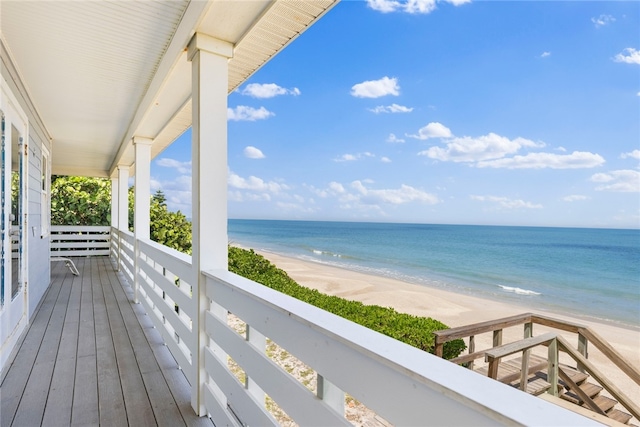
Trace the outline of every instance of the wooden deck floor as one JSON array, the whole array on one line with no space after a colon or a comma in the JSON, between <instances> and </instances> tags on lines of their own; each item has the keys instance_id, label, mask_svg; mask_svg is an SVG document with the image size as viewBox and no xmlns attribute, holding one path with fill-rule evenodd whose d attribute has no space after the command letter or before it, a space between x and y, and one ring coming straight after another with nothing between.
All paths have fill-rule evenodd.
<instances>
[{"instance_id":1,"label":"wooden deck floor","mask_svg":"<svg viewBox=\"0 0 640 427\"><path fill-rule=\"evenodd\" d=\"M140 305L131 303L131 290L126 281L120 280L108 257L74 258L80 276L73 276L61 261L52 264L52 283L0 385L0 423L1 427L18 426L87 426L92 425L115 426L212 426L210 419L197 417L190 406L190 388L184 376Z\"/></svg>"}]
</instances>

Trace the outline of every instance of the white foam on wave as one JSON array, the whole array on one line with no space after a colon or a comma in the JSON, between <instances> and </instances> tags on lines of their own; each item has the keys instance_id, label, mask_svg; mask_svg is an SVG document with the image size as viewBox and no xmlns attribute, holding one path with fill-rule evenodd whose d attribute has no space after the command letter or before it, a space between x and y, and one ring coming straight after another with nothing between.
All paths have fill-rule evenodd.
<instances>
[{"instance_id":1,"label":"white foam on wave","mask_svg":"<svg viewBox=\"0 0 640 427\"><path fill-rule=\"evenodd\" d=\"M541 293L531 290L524 289L516 287L512 287L501 285L498 286L504 290L504 291L511 292L521 295L541 295Z\"/></svg>"},{"instance_id":2,"label":"white foam on wave","mask_svg":"<svg viewBox=\"0 0 640 427\"><path fill-rule=\"evenodd\" d=\"M339 258L343 257L339 254L336 254L328 251L324 251L318 250L313 249L312 252L316 255L323 255L335 257Z\"/></svg>"}]
</instances>

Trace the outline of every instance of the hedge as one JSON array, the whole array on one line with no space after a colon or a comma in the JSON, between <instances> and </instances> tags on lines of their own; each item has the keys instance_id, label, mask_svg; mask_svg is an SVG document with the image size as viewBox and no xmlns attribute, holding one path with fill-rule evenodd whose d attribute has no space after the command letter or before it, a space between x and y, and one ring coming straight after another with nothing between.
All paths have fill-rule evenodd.
<instances>
[{"instance_id":1,"label":"hedge","mask_svg":"<svg viewBox=\"0 0 640 427\"><path fill-rule=\"evenodd\" d=\"M437 320L398 312L394 308L374 305L366 305L360 302L324 294L316 290L300 285L288 276L286 272L278 268L262 256L253 251L229 246L229 270L234 273L327 311L403 342L419 349L432 353L434 349L434 331L448 329L448 326ZM464 341L460 339L445 343L443 357L449 359L456 357L466 348Z\"/></svg>"}]
</instances>

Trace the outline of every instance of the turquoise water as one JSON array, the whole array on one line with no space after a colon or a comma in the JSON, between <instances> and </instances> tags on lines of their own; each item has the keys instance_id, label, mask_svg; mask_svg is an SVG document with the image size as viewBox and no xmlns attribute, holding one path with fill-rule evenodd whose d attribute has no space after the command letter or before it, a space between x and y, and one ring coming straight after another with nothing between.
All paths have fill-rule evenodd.
<instances>
[{"instance_id":1,"label":"turquoise water","mask_svg":"<svg viewBox=\"0 0 640 427\"><path fill-rule=\"evenodd\" d=\"M442 225L256 220L229 220L229 237L231 241L258 250L265 250L288 256L363 272L400 279L405 281L517 304L532 308L562 311L599 320L609 321L640 328L640 230Z\"/></svg>"}]
</instances>

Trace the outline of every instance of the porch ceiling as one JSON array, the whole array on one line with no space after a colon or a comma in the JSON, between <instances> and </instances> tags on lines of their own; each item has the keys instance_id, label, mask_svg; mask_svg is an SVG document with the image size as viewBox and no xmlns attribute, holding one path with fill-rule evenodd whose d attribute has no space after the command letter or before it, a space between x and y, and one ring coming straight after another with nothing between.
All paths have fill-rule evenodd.
<instances>
[{"instance_id":1,"label":"porch ceiling","mask_svg":"<svg viewBox=\"0 0 640 427\"><path fill-rule=\"evenodd\" d=\"M92 2L59 1L43 2L3 0L0 10L1 37L39 115L46 126L53 144L53 174L111 176L118 164L132 166L134 162L131 140L134 135L155 139L152 155L158 154L191 125L191 76L185 50L194 33L200 32L234 44L234 56L229 62L229 91L233 90L335 4L337 0L298 1L294 0L225 0L207 1L195 0Z\"/></svg>"}]
</instances>

